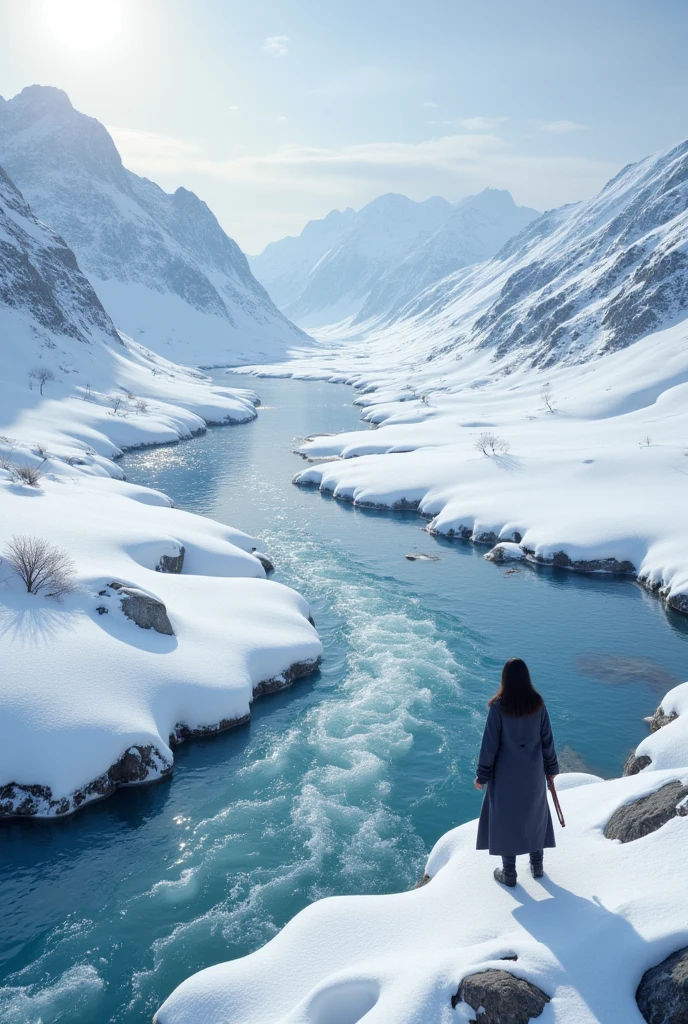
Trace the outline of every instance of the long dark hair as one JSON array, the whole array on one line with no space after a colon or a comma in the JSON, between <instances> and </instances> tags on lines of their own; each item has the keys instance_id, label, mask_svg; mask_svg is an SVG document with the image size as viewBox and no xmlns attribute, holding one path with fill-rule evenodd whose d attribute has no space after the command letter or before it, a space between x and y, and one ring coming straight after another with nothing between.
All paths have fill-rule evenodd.
<instances>
[{"instance_id":1,"label":"long dark hair","mask_svg":"<svg viewBox=\"0 0 688 1024\"><path fill-rule=\"evenodd\" d=\"M527 716L540 710L544 703L542 697L533 686L528 668L525 662L519 658L511 658L505 663L502 671L500 688L490 700L489 705L499 701L502 712L507 715L517 717Z\"/></svg>"}]
</instances>

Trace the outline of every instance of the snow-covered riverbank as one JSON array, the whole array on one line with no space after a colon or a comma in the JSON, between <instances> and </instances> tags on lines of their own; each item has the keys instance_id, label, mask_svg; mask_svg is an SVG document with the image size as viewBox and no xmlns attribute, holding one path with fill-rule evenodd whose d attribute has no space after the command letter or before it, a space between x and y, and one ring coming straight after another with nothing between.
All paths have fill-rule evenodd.
<instances>
[{"instance_id":1,"label":"snow-covered riverbank","mask_svg":"<svg viewBox=\"0 0 688 1024\"><path fill-rule=\"evenodd\" d=\"M605 782L593 775L571 774L558 777L567 828L557 831L557 849L547 852L545 879L536 882L521 862L518 887L509 891L492 881L490 858L475 849L476 822L469 822L442 836L430 855L426 870L428 885L399 895L332 898L315 903L299 914L275 939L249 957L203 970L179 987L159 1010L156 1024L319 1024L369 1022L404 1024L480 1019L476 990L489 1011L490 984L523 1005L527 996L541 1001L537 1010L518 1019L542 1015L542 1020L567 1024L643 1024L636 998L657 1015L645 1020L680 1020L680 1016L663 1016L673 998L686 1012L685 986L664 967L659 977L645 974L680 949L688 961L688 930L684 895L688 881L686 801L688 797L688 683L666 695L662 703L667 723L640 745L654 760L641 774ZM513 979L524 979L540 991L540 997L516 984ZM485 1019L504 1019L487 1013Z\"/></svg>"},{"instance_id":2,"label":"snow-covered riverbank","mask_svg":"<svg viewBox=\"0 0 688 1024\"><path fill-rule=\"evenodd\" d=\"M322 649L306 603L297 593L266 579L255 541L241 532L172 508L164 494L127 484L113 459L127 447L176 442L205 430L208 423L240 423L256 418L254 392L217 386L204 374L172 363L117 332L64 242L36 219L18 191L0 169L0 333L4 342L0 401L0 816L63 814L122 785L156 779L172 770L171 744L195 733L213 731L247 719L253 695L283 686L316 667ZM35 572L22 581L21 554L37 543L67 567L67 592L59 599L49 597L55 580L37 588Z\"/></svg>"}]
</instances>

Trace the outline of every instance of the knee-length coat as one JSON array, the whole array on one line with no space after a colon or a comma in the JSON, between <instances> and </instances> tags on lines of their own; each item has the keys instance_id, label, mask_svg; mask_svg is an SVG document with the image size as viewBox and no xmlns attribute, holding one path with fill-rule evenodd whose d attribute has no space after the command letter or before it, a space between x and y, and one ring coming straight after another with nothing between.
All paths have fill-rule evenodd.
<instances>
[{"instance_id":1,"label":"knee-length coat","mask_svg":"<svg viewBox=\"0 0 688 1024\"><path fill-rule=\"evenodd\" d=\"M498 700L490 706L478 760L477 781L487 785L482 805L478 828L477 849L487 849L492 854L510 856L534 852L556 845L548 804L546 775L558 775L558 765L549 715L545 706L531 715L519 717L504 714Z\"/></svg>"}]
</instances>

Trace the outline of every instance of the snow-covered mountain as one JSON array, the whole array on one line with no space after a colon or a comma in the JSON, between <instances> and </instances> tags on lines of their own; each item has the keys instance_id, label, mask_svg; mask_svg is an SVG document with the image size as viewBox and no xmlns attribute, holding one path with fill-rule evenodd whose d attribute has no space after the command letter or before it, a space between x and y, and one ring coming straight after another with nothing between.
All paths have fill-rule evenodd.
<instances>
[{"instance_id":1,"label":"snow-covered mountain","mask_svg":"<svg viewBox=\"0 0 688 1024\"><path fill-rule=\"evenodd\" d=\"M395 323L378 334L378 350L393 347L411 360L465 357L470 350L482 349L491 354L500 366L516 367L524 361L545 368L559 362L583 361L602 353L617 350L649 334L684 319L688 310L688 141L674 148L625 168L592 199L546 213L508 241L489 262L457 272L415 297L400 313ZM369 339L369 350L377 346Z\"/></svg>"},{"instance_id":2,"label":"snow-covered mountain","mask_svg":"<svg viewBox=\"0 0 688 1024\"><path fill-rule=\"evenodd\" d=\"M64 91L32 85L9 101L0 100L0 161L38 216L65 238L117 328L167 357L196 365L217 365L278 358L308 340L276 307L252 274L243 252L225 233L210 210L196 195L181 187L171 196L152 182L125 169L114 143L103 124L75 110Z\"/></svg>"},{"instance_id":3,"label":"snow-covered mountain","mask_svg":"<svg viewBox=\"0 0 688 1024\"><path fill-rule=\"evenodd\" d=\"M321 326L349 319L355 324L374 319L385 322L422 290L460 268L488 259L513 235L538 216L537 211L516 205L508 192L490 189L453 205L438 196L417 203L402 195L390 194L378 197L359 211L333 211L323 220L309 222L298 238L289 237L268 245L261 255L252 257L252 268L285 314L306 327Z\"/></svg>"}]
</instances>

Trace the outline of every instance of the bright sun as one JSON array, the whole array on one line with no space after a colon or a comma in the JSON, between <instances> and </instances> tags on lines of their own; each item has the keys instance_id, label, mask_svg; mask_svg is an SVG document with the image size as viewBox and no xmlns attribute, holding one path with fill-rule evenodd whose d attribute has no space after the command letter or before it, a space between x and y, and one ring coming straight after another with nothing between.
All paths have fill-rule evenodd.
<instances>
[{"instance_id":1,"label":"bright sun","mask_svg":"<svg viewBox=\"0 0 688 1024\"><path fill-rule=\"evenodd\" d=\"M58 45L71 47L81 50L102 49L112 44L122 30L122 10L117 0L45 0L44 6L46 27L50 38Z\"/></svg>"}]
</instances>

